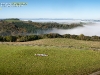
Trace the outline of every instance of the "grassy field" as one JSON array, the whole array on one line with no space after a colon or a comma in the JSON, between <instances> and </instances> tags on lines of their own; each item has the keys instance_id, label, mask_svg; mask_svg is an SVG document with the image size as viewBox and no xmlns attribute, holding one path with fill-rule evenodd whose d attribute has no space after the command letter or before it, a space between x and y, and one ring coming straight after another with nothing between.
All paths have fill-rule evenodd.
<instances>
[{"instance_id":1,"label":"grassy field","mask_svg":"<svg viewBox=\"0 0 100 75\"><path fill-rule=\"evenodd\" d=\"M7 43L7 42L2 44L1 42L0 47L0 75L88 75L93 72L100 70L100 51L89 50L89 48L92 46L96 46L95 45L91 43L93 43L92 41L88 42L86 41L82 41L70 39L44 39L40 40L28 42L24 42L20 43L19 42L15 43ZM45 57L39 56L35 56L35 54L46 54L49 56ZM83 49L74 48L78 46L80 46L78 47L84 46ZM66 47L67 46L75 46L71 48ZM98 42L94 42L95 44L99 44ZM95 47L99 47L99 45L98 45ZM84 48L86 47L87 49ZM92 44L89 44L90 43Z\"/></svg>"},{"instance_id":2,"label":"grassy field","mask_svg":"<svg viewBox=\"0 0 100 75\"><path fill-rule=\"evenodd\" d=\"M14 45L29 45L33 46L31 45L35 46L33 45L42 46L51 46L62 47L71 48L77 49L81 49L85 50L83 49L88 50L86 49L91 50L100 50L100 42L94 41L90 41L76 40L72 39L60 38L55 38L51 39L43 39L34 41L24 42L5 42L1 44Z\"/></svg>"}]
</instances>

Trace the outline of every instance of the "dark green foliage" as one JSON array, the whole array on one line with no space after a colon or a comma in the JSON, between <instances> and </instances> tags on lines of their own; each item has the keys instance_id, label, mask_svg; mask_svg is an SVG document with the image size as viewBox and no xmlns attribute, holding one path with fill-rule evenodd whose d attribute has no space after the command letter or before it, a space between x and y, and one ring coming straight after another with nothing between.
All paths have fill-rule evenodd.
<instances>
[{"instance_id":1,"label":"dark green foliage","mask_svg":"<svg viewBox=\"0 0 100 75\"><path fill-rule=\"evenodd\" d=\"M99 37L95 35L96 36L92 36L91 39L91 40L95 41L96 40L100 40L100 38Z\"/></svg>"},{"instance_id":2,"label":"dark green foliage","mask_svg":"<svg viewBox=\"0 0 100 75\"><path fill-rule=\"evenodd\" d=\"M4 41L11 42L15 42L17 38L16 36L5 36L4 39Z\"/></svg>"},{"instance_id":3,"label":"dark green foliage","mask_svg":"<svg viewBox=\"0 0 100 75\"><path fill-rule=\"evenodd\" d=\"M44 38L63 38L63 36L57 33L51 33L49 34L38 35L40 36L38 37L43 39Z\"/></svg>"},{"instance_id":4,"label":"dark green foliage","mask_svg":"<svg viewBox=\"0 0 100 75\"><path fill-rule=\"evenodd\" d=\"M28 37L28 41L34 40L38 40L39 38L39 36L37 35L29 35Z\"/></svg>"},{"instance_id":5,"label":"dark green foliage","mask_svg":"<svg viewBox=\"0 0 100 75\"><path fill-rule=\"evenodd\" d=\"M79 26L84 26L82 24L78 23L66 24L60 24L55 22L49 23L40 23L32 22L40 26L42 26L43 29L54 28L65 29L69 29Z\"/></svg>"},{"instance_id":6,"label":"dark green foliage","mask_svg":"<svg viewBox=\"0 0 100 75\"><path fill-rule=\"evenodd\" d=\"M17 18L9 18L7 19L3 19L6 20L21 20Z\"/></svg>"},{"instance_id":7,"label":"dark green foliage","mask_svg":"<svg viewBox=\"0 0 100 75\"><path fill-rule=\"evenodd\" d=\"M34 33L36 29L36 26L32 25L28 23L20 22L13 22L14 25L19 28L24 28L25 29L27 33Z\"/></svg>"},{"instance_id":8,"label":"dark green foliage","mask_svg":"<svg viewBox=\"0 0 100 75\"><path fill-rule=\"evenodd\" d=\"M89 36L85 36L85 39L83 40L91 41L89 40L94 41L90 39L92 38ZM98 41L98 40L97 39L97 41Z\"/></svg>"},{"instance_id":9,"label":"dark green foliage","mask_svg":"<svg viewBox=\"0 0 100 75\"><path fill-rule=\"evenodd\" d=\"M3 41L3 37L1 35L0 37L0 41Z\"/></svg>"},{"instance_id":10,"label":"dark green foliage","mask_svg":"<svg viewBox=\"0 0 100 75\"><path fill-rule=\"evenodd\" d=\"M47 30L52 30L54 28L64 29L68 29L73 28L79 26L83 26L83 23L79 22L81 23L64 24L60 24L55 22L45 23L36 22L28 21L20 21L20 20L16 18L12 18L10 19L0 20L0 41L14 42L17 41L22 42L36 40L46 38L67 38L81 40L83 40L90 41L88 40L93 41L100 41L100 37L98 36L91 36L93 37L87 36L82 35L84 34L76 35L72 35L68 34L62 35L56 33L44 34L42 33L45 32ZM29 35L32 34L39 34L39 33L42 35ZM12 22L8 22L8 20L10 21ZM17 35L22 35L20 36Z\"/></svg>"},{"instance_id":11,"label":"dark green foliage","mask_svg":"<svg viewBox=\"0 0 100 75\"><path fill-rule=\"evenodd\" d=\"M70 34L66 34L62 36L65 38L70 38Z\"/></svg>"},{"instance_id":12,"label":"dark green foliage","mask_svg":"<svg viewBox=\"0 0 100 75\"><path fill-rule=\"evenodd\" d=\"M73 39L77 39L79 37L76 35L70 35L70 38Z\"/></svg>"},{"instance_id":13,"label":"dark green foliage","mask_svg":"<svg viewBox=\"0 0 100 75\"><path fill-rule=\"evenodd\" d=\"M80 23L66 24L61 24L54 22L42 23L38 22L26 21L19 21L21 20L14 18L16 19L10 18L12 19L8 19L2 20L0 22L0 35L6 36L13 35L11 36L15 35L13 36L17 35L21 35L34 34L40 34L38 33L43 34L44 31L48 30L52 30L53 28L62 29L69 29L74 28L80 26L84 26Z\"/></svg>"},{"instance_id":14,"label":"dark green foliage","mask_svg":"<svg viewBox=\"0 0 100 75\"><path fill-rule=\"evenodd\" d=\"M39 36L37 35L29 35L27 36L17 36L17 40L15 41L20 42L24 42L29 41L38 40L39 38Z\"/></svg>"},{"instance_id":15,"label":"dark green foliage","mask_svg":"<svg viewBox=\"0 0 100 75\"><path fill-rule=\"evenodd\" d=\"M98 36L91 36L93 37L82 35L84 34L76 35L72 35L68 34L62 35L55 33L51 33L49 34L35 35L29 35L19 36L21 35L17 36L0 36L0 41L2 41L7 42L5 41L10 42L17 42L15 41L19 42L23 42L37 40L47 38L67 38L79 40L93 41L100 41L100 37Z\"/></svg>"}]
</instances>

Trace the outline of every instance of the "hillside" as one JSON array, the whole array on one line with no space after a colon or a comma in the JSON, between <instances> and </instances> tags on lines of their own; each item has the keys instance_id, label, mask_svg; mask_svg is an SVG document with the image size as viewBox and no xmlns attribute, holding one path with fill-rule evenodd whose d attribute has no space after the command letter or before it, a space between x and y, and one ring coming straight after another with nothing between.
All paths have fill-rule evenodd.
<instances>
[{"instance_id":1,"label":"hillside","mask_svg":"<svg viewBox=\"0 0 100 75\"><path fill-rule=\"evenodd\" d=\"M13 36L18 35L22 35L33 34L40 33L40 34L44 31L48 30L52 30L54 28L65 29L69 29L74 28L79 26L83 26L82 23L78 23L74 24L76 23L68 24L61 24L54 22L56 23L41 23L29 21L22 21L18 19L2 19L4 20L0 20L0 36L15 35Z\"/></svg>"},{"instance_id":2,"label":"hillside","mask_svg":"<svg viewBox=\"0 0 100 75\"><path fill-rule=\"evenodd\" d=\"M64 38L46 38L48 39L43 39L31 41L25 42L1 42L0 44L14 45L20 45L33 46L45 46L43 47L47 46L54 47L52 46L57 47L59 47L64 48L62 47L67 48L72 48L77 49L88 50L86 49L91 50L95 50L96 51L100 50L100 42L98 41L89 41L79 40Z\"/></svg>"}]
</instances>

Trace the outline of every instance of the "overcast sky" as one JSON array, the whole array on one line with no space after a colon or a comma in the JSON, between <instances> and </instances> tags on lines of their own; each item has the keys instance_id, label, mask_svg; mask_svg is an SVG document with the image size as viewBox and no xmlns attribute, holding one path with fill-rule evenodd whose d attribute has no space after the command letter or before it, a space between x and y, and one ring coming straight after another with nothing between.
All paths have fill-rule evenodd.
<instances>
[{"instance_id":1,"label":"overcast sky","mask_svg":"<svg viewBox=\"0 0 100 75\"><path fill-rule=\"evenodd\" d=\"M0 9L0 18L67 18L82 19L100 19L100 0L0 0L0 3L5 3L20 2L26 2L27 4L26 6L20 7L0 7L1 11Z\"/></svg>"}]
</instances>

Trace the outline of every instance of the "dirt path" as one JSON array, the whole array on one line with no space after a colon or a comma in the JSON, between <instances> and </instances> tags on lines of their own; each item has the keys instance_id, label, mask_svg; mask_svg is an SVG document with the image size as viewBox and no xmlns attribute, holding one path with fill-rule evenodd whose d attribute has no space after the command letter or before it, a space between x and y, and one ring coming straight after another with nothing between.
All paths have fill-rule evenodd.
<instances>
[{"instance_id":1,"label":"dirt path","mask_svg":"<svg viewBox=\"0 0 100 75\"><path fill-rule=\"evenodd\" d=\"M96 71L98 72L95 72L89 75L100 75L100 71Z\"/></svg>"}]
</instances>

